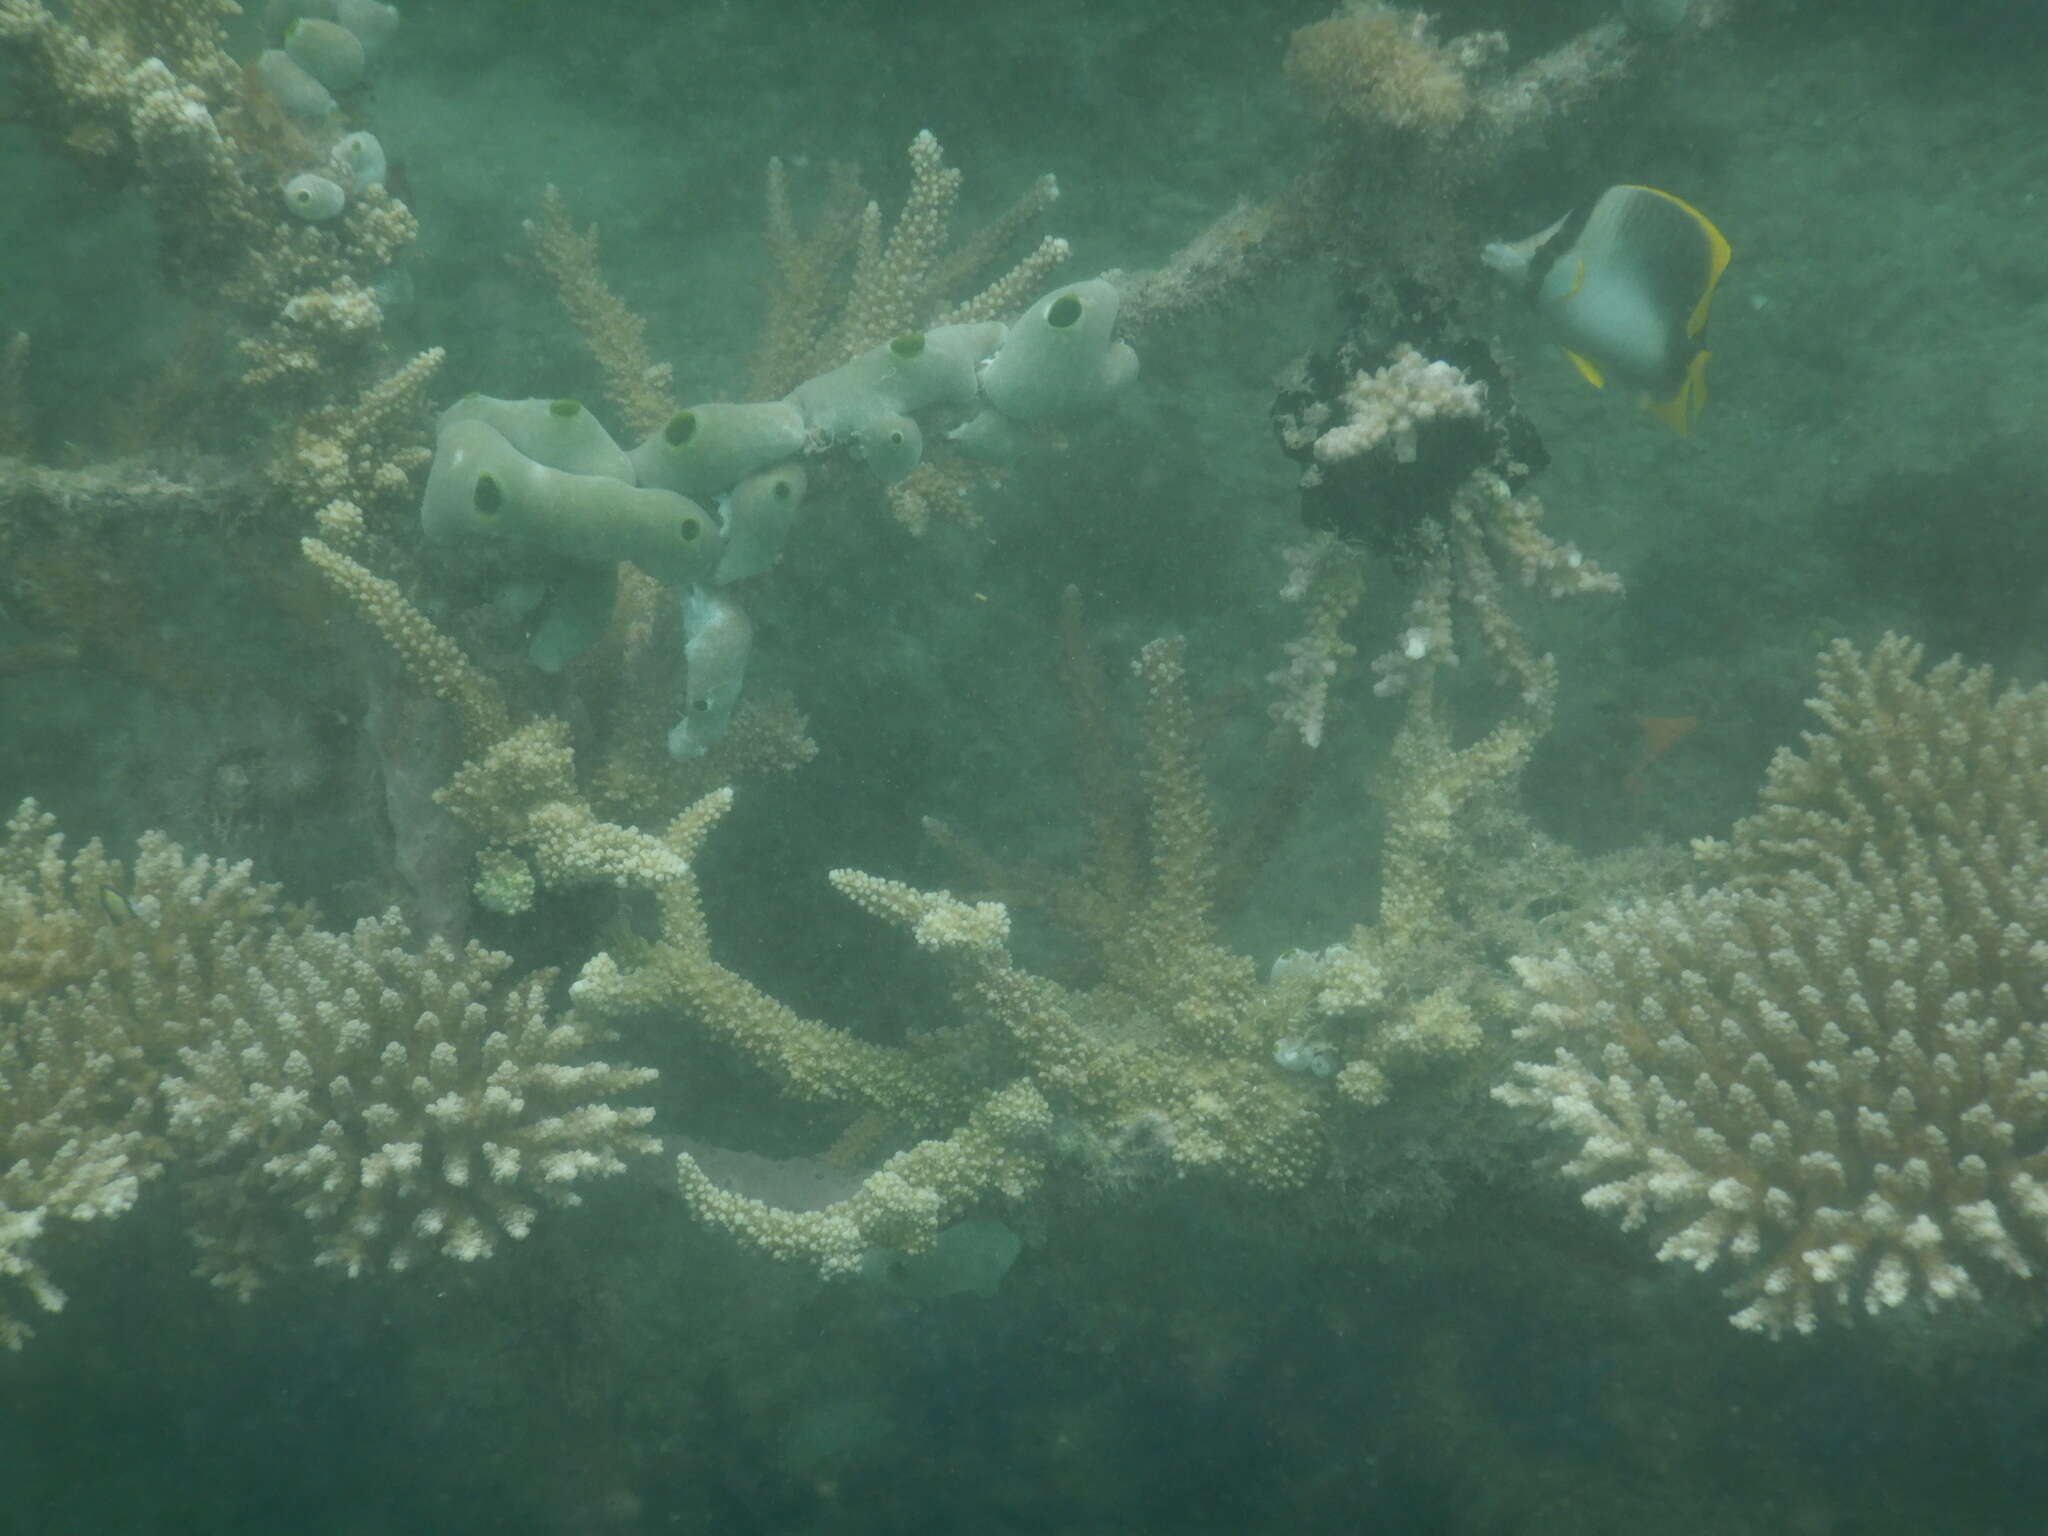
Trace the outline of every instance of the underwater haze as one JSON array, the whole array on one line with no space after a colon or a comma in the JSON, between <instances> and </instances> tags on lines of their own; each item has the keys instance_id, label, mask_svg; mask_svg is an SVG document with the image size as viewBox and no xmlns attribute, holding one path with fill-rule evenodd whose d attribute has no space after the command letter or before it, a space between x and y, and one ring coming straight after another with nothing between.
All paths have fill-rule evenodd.
<instances>
[{"instance_id":1,"label":"underwater haze","mask_svg":"<svg viewBox=\"0 0 2048 1536\"><path fill-rule=\"evenodd\" d=\"M2048 1520L2048 240L2048 23L2033 0L1505 0L970 4L0 0L0 1398L0 1535L294 1531L305 1536L811 1536L1367 1532L1437 1536L2033 1536Z\"/></svg>"}]
</instances>

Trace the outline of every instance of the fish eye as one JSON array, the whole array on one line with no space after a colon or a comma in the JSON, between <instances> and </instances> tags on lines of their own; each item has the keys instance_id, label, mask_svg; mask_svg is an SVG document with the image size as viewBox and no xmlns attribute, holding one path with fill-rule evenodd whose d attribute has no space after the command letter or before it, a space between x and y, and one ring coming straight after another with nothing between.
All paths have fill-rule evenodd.
<instances>
[{"instance_id":1,"label":"fish eye","mask_svg":"<svg viewBox=\"0 0 2048 1536\"><path fill-rule=\"evenodd\" d=\"M686 444L694 434L698 423L693 412L686 410L673 415L663 428L664 439L672 446L679 448Z\"/></svg>"},{"instance_id":2,"label":"fish eye","mask_svg":"<svg viewBox=\"0 0 2048 1536\"><path fill-rule=\"evenodd\" d=\"M891 352L897 356L906 359L916 357L926 348L926 338L921 332L905 332L894 337L889 344Z\"/></svg>"},{"instance_id":3,"label":"fish eye","mask_svg":"<svg viewBox=\"0 0 2048 1536\"><path fill-rule=\"evenodd\" d=\"M702 526L700 520L692 516L686 516L681 519L679 531L684 542L694 542L702 530Z\"/></svg>"},{"instance_id":4,"label":"fish eye","mask_svg":"<svg viewBox=\"0 0 2048 1536\"><path fill-rule=\"evenodd\" d=\"M690 708L693 713L706 713L710 708L710 702L708 697L699 699L690 704Z\"/></svg>"},{"instance_id":5,"label":"fish eye","mask_svg":"<svg viewBox=\"0 0 2048 1536\"><path fill-rule=\"evenodd\" d=\"M1073 326L1080 318L1083 311L1082 301L1072 293L1061 296L1046 311L1046 323L1053 328L1063 329Z\"/></svg>"},{"instance_id":6,"label":"fish eye","mask_svg":"<svg viewBox=\"0 0 2048 1536\"><path fill-rule=\"evenodd\" d=\"M790 481L786 479L778 479L774 484L772 493L777 500L788 500L793 494L793 487Z\"/></svg>"},{"instance_id":7,"label":"fish eye","mask_svg":"<svg viewBox=\"0 0 2048 1536\"><path fill-rule=\"evenodd\" d=\"M478 513L485 516L495 515L502 507L502 491L495 477L488 472L478 474L473 491L473 506Z\"/></svg>"}]
</instances>

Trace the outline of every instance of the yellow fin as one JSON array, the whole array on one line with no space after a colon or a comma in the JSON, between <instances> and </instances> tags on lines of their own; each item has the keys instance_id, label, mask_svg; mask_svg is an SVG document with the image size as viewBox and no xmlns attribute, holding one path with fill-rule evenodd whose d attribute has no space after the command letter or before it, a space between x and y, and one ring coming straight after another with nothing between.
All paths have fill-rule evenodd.
<instances>
[{"instance_id":1,"label":"yellow fin","mask_svg":"<svg viewBox=\"0 0 2048 1536\"><path fill-rule=\"evenodd\" d=\"M1662 189L1643 186L1633 186L1629 189L1649 193L1678 207L1694 221L1706 242L1708 253L1708 270L1699 295L1689 317L1686 329L1688 335L1696 336L1705 328L1711 303L1719 278L1732 260L1732 247L1712 221L1690 203Z\"/></svg>"},{"instance_id":2,"label":"yellow fin","mask_svg":"<svg viewBox=\"0 0 2048 1536\"><path fill-rule=\"evenodd\" d=\"M1664 401L1646 399L1645 404L1652 414L1681 435L1687 435L1707 402L1708 393L1705 378L1705 368L1711 352L1700 351L1688 367L1685 381L1676 395Z\"/></svg>"},{"instance_id":3,"label":"yellow fin","mask_svg":"<svg viewBox=\"0 0 2048 1536\"><path fill-rule=\"evenodd\" d=\"M1604 388L1604 375L1602 369L1589 358L1566 347L1565 354L1584 378L1596 388Z\"/></svg>"}]
</instances>

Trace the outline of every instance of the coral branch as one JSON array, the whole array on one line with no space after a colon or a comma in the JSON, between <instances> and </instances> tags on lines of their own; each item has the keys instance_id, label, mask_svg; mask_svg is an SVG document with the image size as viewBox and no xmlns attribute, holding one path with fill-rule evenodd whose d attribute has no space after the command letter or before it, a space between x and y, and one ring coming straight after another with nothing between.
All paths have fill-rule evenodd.
<instances>
[{"instance_id":1,"label":"coral branch","mask_svg":"<svg viewBox=\"0 0 2048 1536\"><path fill-rule=\"evenodd\" d=\"M584 343L605 374L607 394L631 429L642 434L653 430L675 413L678 405L671 390L673 371L668 363L657 363L647 349L644 319L632 311L607 284L599 264L599 235L596 226L579 233L571 221L557 188L549 184L542 193L538 215L524 224L530 245Z\"/></svg>"},{"instance_id":2,"label":"coral branch","mask_svg":"<svg viewBox=\"0 0 2048 1536\"><path fill-rule=\"evenodd\" d=\"M460 648L405 599L398 587L320 540L307 537L300 546L307 560L379 635L392 650L418 685L456 709L472 751L480 751L504 737L510 728L507 704L495 684L472 666Z\"/></svg>"}]
</instances>

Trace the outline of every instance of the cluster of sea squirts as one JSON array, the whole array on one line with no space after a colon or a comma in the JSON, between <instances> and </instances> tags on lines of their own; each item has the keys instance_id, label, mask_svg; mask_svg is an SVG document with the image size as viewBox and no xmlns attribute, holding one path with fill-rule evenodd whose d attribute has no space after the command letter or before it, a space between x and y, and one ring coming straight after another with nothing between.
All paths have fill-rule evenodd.
<instances>
[{"instance_id":1,"label":"cluster of sea squirts","mask_svg":"<svg viewBox=\"0 0 2048 1536\"><path fill-rule=\"evenodd\" d=\"M626 561L679 592L686 673L685 710L666 741L673 757L699 756L720 739L740 698L753 629L731 586L767 570L779 557L807 490L806 458L841 450L885 484L900 480L922 462L927 429L940 431L970 458L997 463L1013 460L1043 425L1100 411L1136 376L1138 357L1114 332L1121 298L1113 284L1095 278L1046 293L1012 325L997 321L945 325L898 335L768 403L704 403L679 412L630 451L620 447L591 412L574 400L463 398L442 415L422 508L422 526L433 540L491 545L524 559L533 576L505 595L528 622L528 658L543 670L559 671L603 637L617 599L619 562Z\"/></svg>"}]
</instances>

